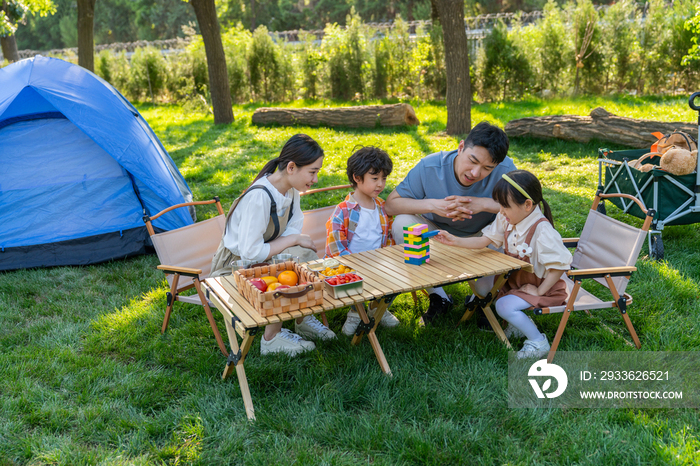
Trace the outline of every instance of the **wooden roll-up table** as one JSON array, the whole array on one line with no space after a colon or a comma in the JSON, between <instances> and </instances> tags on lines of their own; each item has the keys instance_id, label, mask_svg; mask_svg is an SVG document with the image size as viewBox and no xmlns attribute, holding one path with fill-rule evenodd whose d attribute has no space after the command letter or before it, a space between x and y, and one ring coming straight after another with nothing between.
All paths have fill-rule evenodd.
<instances>
[{"instance_id":1,"label":"wooden roll-up table","mask_svg":"<svg viewBox=\"0 0 700 466\"><path fill-rule=\"evenodd\" d=\"M222 378L227 378L235 368L237 373L248 418L254 420L254 409L243 365L255 335L267 324L283 322L304 316L349 306L353 306L362 320L352 341L357 346L366 332L382 371L391 376L391 371L375 333L376 327L381 320L389 302L389 296L493 275L497 276L492 290L487 296L479 298L476 302L484 311L496 333L506 345L510 345L490 306L499 289L512 271L523 269L532 271L531 265L489 249L471 250L446 246L431 240L430 249L430 262L420 266L405 264L402 245L337 257L340 262L354 269L364 280L363 293L335 299L324 293L323 305L312 307L268 317L262 317L238 291L232 276L205 279L204 285L207 295L224 317L231 350ZM363 302L377 300L376 312L372 318L368 317ZM466 311L460 322L468 319L475 310L475 308ZM242 338L240 347L236 333Z\"/></svg>"}]
</instances>

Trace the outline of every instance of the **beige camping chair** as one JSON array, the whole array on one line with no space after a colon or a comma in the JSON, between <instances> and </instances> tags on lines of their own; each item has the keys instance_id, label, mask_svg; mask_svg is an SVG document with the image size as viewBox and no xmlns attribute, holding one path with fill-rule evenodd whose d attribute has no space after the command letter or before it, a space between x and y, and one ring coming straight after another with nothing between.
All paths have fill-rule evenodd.
<instances>
[{"instance_id":1,"label":"beige camping chair","mask_svg":"<svg viewBox=\"0 0 700 466\"><path fill-rule=\"evenodd\" d=\"M617 308L638 350L642 346L627 312L627 307L632 301L632 296L625 292L631 274L637 270L635 265L655 214L654 210L647 210L637 198L626 194L602 194L598 193L590 210L580 238L564 239L564 243L570 247L576 247L571 269L564 278L567 285L569 297L565 305L534 310L535 315L558 313L563 314L548 356L548 362L552 362L572 311L584 311L590 315L590 310L613 308ZM647 217L641 229L632 226L611 218L596 210L600 200L613 197L624 197L637 203ZM593 279L610 290L613 300L605 301L583 289L581 285L583 279Z\"/></svg>"},{"instance_id":2,"label":"beige camping chair","mask_svg":"<svg viewBox=\"0 0 700 466\"><path fill-rule=\"evenodd\" d=\"M310 236L316 247L319 258L323 258L325 254L326 234L326 223L336 208L336 204L304 212L304 221L302 233ZM347 189L353 188L351 184L342 185L320 188L307 191L300 194L302 196L334 190Z\"/></svg>"},{"instance_id":3,"label":"beige camping chair","mask_svg":"<svg viewBox=\"0 0 700 466\"><path fill-rule=\"evenodd\" d=\"M211 200L185 203L174 205L150 217L143 217L161 265L156 267L164 271L171 289L167 294L167 304L162 329L163 334L167 329L174 302L179 301L203 306L218 345L223 355L228 356L228 352L220 334L210 308L211 304L202 293L200 282L209 276L212 260L223 235L226 217L218 196ZM160 216L176 208L211 204L215 203L219 214L215 217L177 229L156 234L151 223ZM181 295L182 291L196 287L197 294L186 296Z\"/></svg>"}]
</instances>

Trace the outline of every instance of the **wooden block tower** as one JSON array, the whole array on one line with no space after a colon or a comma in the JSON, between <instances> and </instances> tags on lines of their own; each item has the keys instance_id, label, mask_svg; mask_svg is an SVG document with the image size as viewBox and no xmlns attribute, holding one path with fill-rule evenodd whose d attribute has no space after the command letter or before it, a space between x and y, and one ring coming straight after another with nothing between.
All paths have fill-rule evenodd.
<instances>
[{"instance_id":1,"label":"wooden block tower","mask_svg":"<svg viewBox=\"0 0 700 466\"><path fill-rule=\"evenodd\" d=\"M428 226L425 224L413 224L403 228L404 253L405 263L417 265L421 265L430 261L429 244L429 238L421 236L425 233L428 233Z\"/></svg>"}]
</instances>

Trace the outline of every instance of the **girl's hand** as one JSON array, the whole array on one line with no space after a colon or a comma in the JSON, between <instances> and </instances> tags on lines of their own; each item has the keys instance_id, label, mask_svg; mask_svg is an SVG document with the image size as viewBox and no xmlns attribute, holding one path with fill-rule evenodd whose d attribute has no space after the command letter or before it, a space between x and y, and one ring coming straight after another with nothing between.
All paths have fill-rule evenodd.
<instances>
[{"instance_id":1,"label":"girl's hand","mask_svg":"<svg viewBox=\"0 0 700 466\"><path fill-rule=\"evenodd\" d=\"M305 248L311 249L317 253L317 249L313 241L309 235L301 234L299 234L296 243L298 245Z\"/></svg>"},{"instance_id":2,"label":"girl's hand","mask_svg":"<svg viewBox=\"0 0 700 466\"><path fill-rule=\"evenodd\" d=\"M540 296L539 290L538 287L532 284L524 284L519 290L530 295L536 296Z\"/></svg>"},{"instance_id":3,"label":"girl's hand","mask_svg":"<svg viewBox=\"0 0 700 466\"><path fill-rule=\"evenodd\" d=\"M441 243L446 245L455 246L457 242L458 238L455 236L446 231L442 230L440 230L437 236L434 237L437 241Z\"/></svg>"}]
</instances>

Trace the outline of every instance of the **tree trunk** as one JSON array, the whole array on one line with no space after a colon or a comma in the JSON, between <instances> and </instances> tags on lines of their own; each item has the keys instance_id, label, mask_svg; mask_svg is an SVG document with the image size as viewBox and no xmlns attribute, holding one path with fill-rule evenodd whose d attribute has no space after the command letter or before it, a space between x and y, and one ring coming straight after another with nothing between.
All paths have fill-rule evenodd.
<instances>
[{"instance_id":1,"label":"tree trunk","mask_svg":"<svg viewBox=\"0 0 700 466\"><path fill-rule=\"evenodd\" d=\"M414 16L413 12L414 4L414 0L408 0L407 5L407 21L410 22L414 21Z\"/></svg>"},{"instance_id":2,"label":"tree trunk","mask_svg":"<svg viewBox=\"0 0 700 466\"><path fill-rule=\"evenodd\" d=\"M471 129L471 96L469 66L469 54L464 22L464 0L435 0L443 30L443 35L445 54L446 80L447 134L454 135L466 135Z\"/></svg>"},{"instance_id":3,"label":"tree trunk","mask_svg":"<svg viewBox=\"0 0 700 466\"><path fill-rule=\"evenodd\" d=\"M77 0L78 14L78 64L90 71L94 72L94 12L96 0Z\"/></svg>"},{"instance_id":4,"label":"tree trunk","mask_svg":"<svg viewBox=\"0 0 700 466\"><path fill-rule=\"evenodd\" d=\"M18 52L15 35L11 35L6 37L0 37L0 42L4 59L11 63L19 61L19 57Z\"/></svg>"},{"instance_id":5,"label":"tree trunk","mask_svg":"<svg viewBox=\"0 0 700 466\"><path fill-rule=\"evenodd\" d=\"M529 136L546 139L553 138L585 143L592 139L624 145L637 148L648 148L658 139L651 133L656 132L667 134L676 130L683 131L696 138L698 129L696 124L676 122L662 122L622 117L611 114L600 106L591 111L590 116L560 115L524 118L511 121L507 123L505 130L509 137Z\"/></svg>"},{"instance_id":6,"label":"tree trunk","mask_svg":"<svg viewBox=\"0 0 700 466\"><path fill-rule=\"evenodd\" d=\"M207 59L209 82L215 124L229 124L234 121L225 56L221 38L214 0L190 0L190 4L193 6L202 35Z\"/></svg>"},{"instance_id":7,"label":"tree trunk","mask_svg":"<svg viewBox=\"0 0 700 466\"><path fill-rule=\"evenodd\" d=\"M251 32L254 32L256 28L256 17L255 6L256 8L255 0L251 0Z\"/></svg>"},{"instance_id":8,"label":"tree trunk","mask_svg":"<svg viewBox=\"0 0 700 466\"><path fill-rule=\"evenodd\" d=\"M285 126L297 125L312 126L324 125L322 126L366 127L373 128L379 126L387 127L409 125L418 125L419 121L412 106L408 104L395 104L391 105L342 107L319 109L297 108L260 108L255 111L252 117L252 122L258 125L279 124Z\"/></svg>"}]
</instances>

